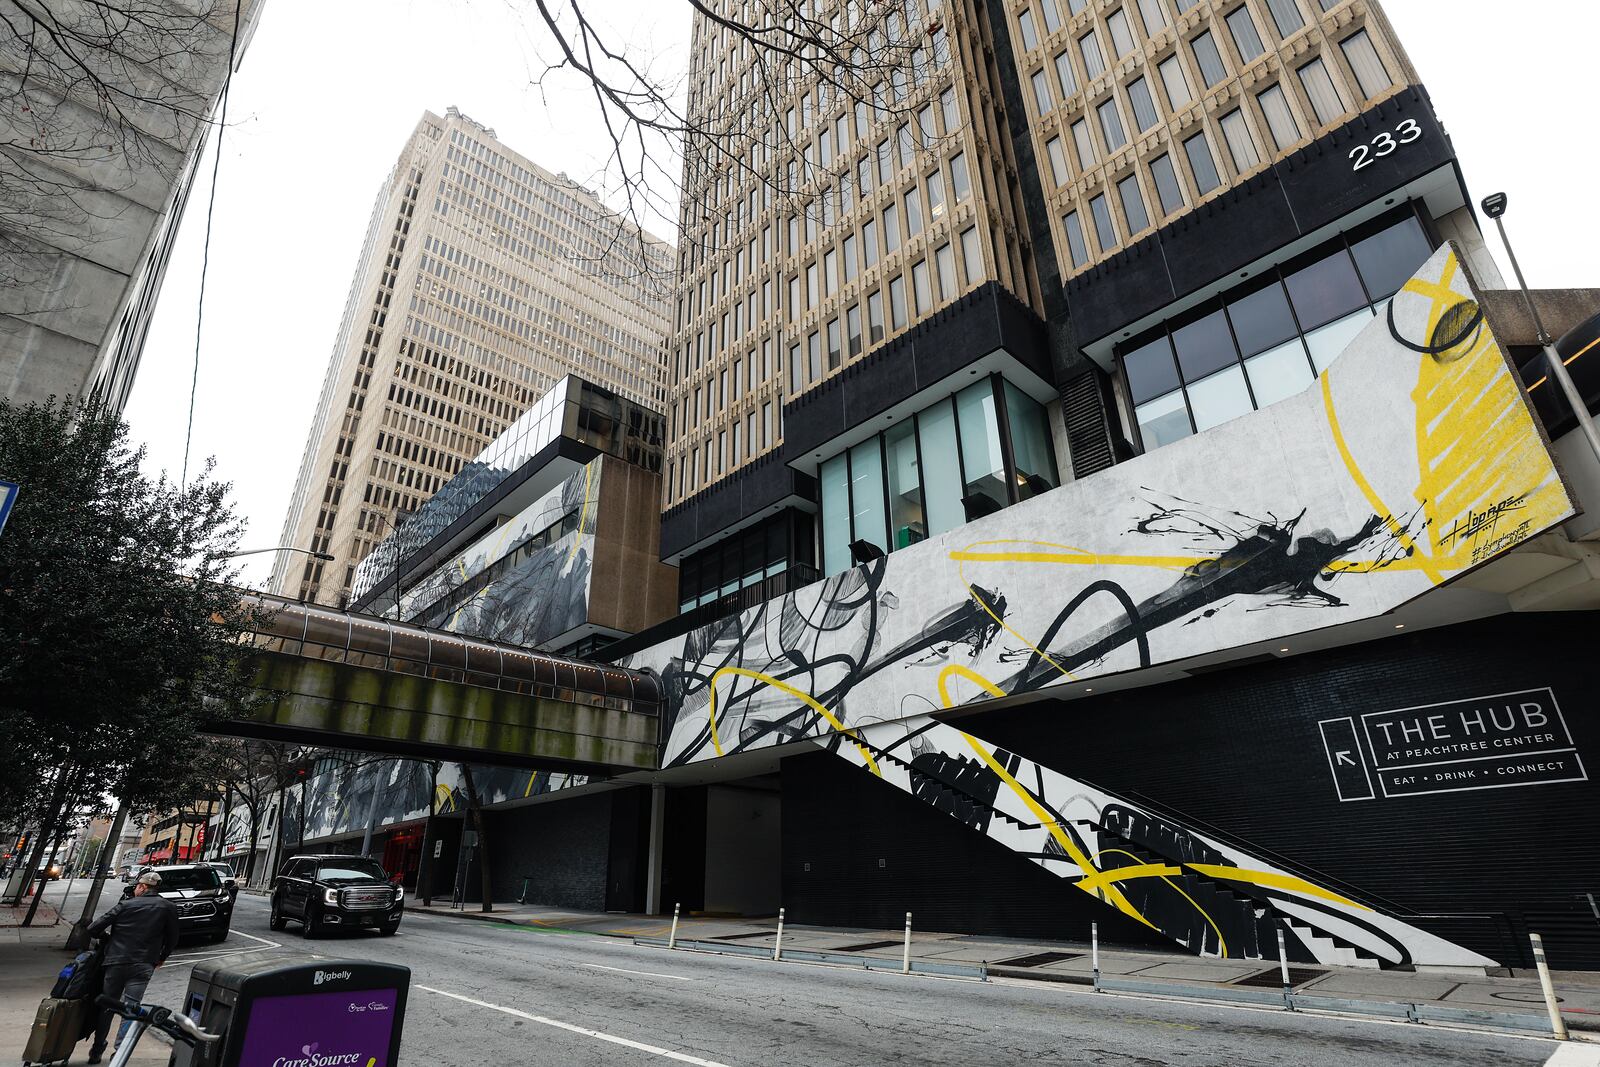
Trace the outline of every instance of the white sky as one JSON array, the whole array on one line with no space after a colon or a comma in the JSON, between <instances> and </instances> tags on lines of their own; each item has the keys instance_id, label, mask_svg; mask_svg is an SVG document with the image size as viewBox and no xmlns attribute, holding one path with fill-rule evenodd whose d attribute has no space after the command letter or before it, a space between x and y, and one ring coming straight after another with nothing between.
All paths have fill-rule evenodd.
<instances>
[{"instance_id":1,"label":"white sky","mask_svg":"<svg viewBox=\"0 0 1600 1067\"><path fill-rule=\"evenodd\" d=\"M533 89L539 50L548 46L510 0L269 0L233 88L214 215L190 467L213 455L250 525L244 549L277 544L373 198L421 112L455 105L539 165L586 182L595 178L609 144L595 126L595 104L571 78ZM1593 264L1593 181L1600 155L1587 133L1593 111L1593 41L1600 39L1600 4L1570 0L1385 0L1385 8L1453 140L1474 200L1498 188L1511 195L1507 222L1531 286L1600 286L1600 266ZM182 465L211 160L209 153L195 185L126 414L135 440L149 445L148 469L177 472ZM673 0L586 0L585 10L673 73L687 65L690 8ZM247 561L246 581L260 583L271 571L269 555ZM670 219L653 230L671 239ZM1489 241L1509 278L1496 238Z\"/></svg>"}]
</instances>

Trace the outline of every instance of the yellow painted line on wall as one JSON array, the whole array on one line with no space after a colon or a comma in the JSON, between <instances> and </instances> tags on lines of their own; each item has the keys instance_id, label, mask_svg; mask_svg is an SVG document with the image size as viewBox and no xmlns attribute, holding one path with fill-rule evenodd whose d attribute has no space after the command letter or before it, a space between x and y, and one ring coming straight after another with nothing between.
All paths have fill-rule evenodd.
<instances>
[{"instance_id":1,"label":"yellow painted line on wall","mask_svg":"<svg viewBox=\"0 0 1600 1067\"><path fill-rule=\"evenodd\" d=\"M847 727L809 693L771 676L746 668L726 665L714 672L710 680L710 699L708 718L712 743L718 756L724 755L718 734L716 715L717 693L716 684L722 677L731 675L747 677L777 689L798 699L817 712L838 732L853 739L858 737L857 732ZM868 749L857 741L856 746L874 774L881 777L881 771Z\"/></svg>"}]
</instances>

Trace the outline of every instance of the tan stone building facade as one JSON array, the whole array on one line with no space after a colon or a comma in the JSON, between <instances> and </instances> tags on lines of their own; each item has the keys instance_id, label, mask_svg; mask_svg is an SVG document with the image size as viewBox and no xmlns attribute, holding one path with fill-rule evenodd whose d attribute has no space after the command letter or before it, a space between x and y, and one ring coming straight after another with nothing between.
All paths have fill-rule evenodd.
<instances>
[{"instance_id":1,"label":"tan stone building facade","mask_svg":"<svg viewBox=\"0 0 1600 1067\"><path fill-rule=\"evenodd\" d=\"M355 567L404 515L414 511L567 372L576 372L652 409L662 405L665 387L660 344L666 328L672 247L624 223L592 193L561 175L552 175L498 141L490 130L451 108L444 117L424 114L377 198L285 524L282 543L335 556L331 562L283 553L273 573L274 591L333 604L348 598Z\"/></svg>"}]
</instances>

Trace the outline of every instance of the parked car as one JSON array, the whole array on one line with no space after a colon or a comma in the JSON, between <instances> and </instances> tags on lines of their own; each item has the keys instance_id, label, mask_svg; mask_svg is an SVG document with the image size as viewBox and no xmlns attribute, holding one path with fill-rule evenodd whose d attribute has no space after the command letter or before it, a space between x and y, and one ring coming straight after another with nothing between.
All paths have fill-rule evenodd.
<instances>
[{"instance_id":1,"label":"parked car","mask_svg":"<svg viewBox=\"0 0 1600 1067\"><path fill-rule=\"evenodd\" d=\"M364 857L333 855L314 855L291 858L285 864L271 886L270 928L282 931L290 920L300 922L303 936L314 938L334 929L376 929L383 935L394 935L402 919L404 895L402 887L393 884L380 864Z\"/></svg>"},{"instance_id":2,"label":"parked car","mask_svg":"<svg viewBox=\"0 0 1600 1067\"><path fill-rule=\"evenodd\" d=\"M165 866L142 867L139 872L153 871L161 876L161 884L156 888L160 895L174 902L179 911L180 937L199 936L214 942L224 940L229 932L233 910L233 899L217 871L209 864L194 863ZM130 884L123 891L124 898L133 896L135 886Z\"/></svg>"},{"instance_id":3,"label":"parked car","mask_svg":"<svg viewBox=\"0 0 1600 1067\"><path fill-rule=\"evenodd\" d=\"M239 890L239 884L233 868L228 863L217 861L210 861L203 864L216 870L230 896L230 900L236 902Z\"/></svg>"}]
</instances>

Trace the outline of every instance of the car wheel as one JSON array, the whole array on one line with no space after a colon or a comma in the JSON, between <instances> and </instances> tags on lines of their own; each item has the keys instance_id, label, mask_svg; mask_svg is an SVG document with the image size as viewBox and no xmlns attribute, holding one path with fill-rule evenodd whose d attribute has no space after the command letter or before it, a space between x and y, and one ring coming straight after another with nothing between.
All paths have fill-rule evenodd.
<instances>
[{"instance_id":1,"label":"car wheel","mask_svg":"<svg viewBox=\"0 0 1600 1067\"><path fill-rule=\"evenodd\" d=\"M213 932L207 939L212 943L219 943L226 940L229 934L229 928L225 927Z\"/></svg>"},{"instance_id":2,"label":"car wheel","mask_svg":"<svg viewBox=\"0 0 1600 1067\"><path fill-rule=\"evenodd\" d=\"M316 924L316 914L312 905L308 903L302 916L302 936L307 939L315 939L321 935Z\"/></svg>"},{"instance_id":3,"label":"car wheel","mask_svg":"<svg viewBox=\"0 0 1600 1067\"><path fill-rule=\"evenodd\" d=\"M392 936L396 934L399 927L398 923L381 926L380 930L381 936Z\"/></svg>"},{"instance_id":4,"label":"car wheel","mask_svg":"<svg viewBox=\"0 0 1600 1067\"><path fill-rule=\"evenodd\" d=\"M278 908L276 898L273 898L269 919L269 929L273 931L283 931L286 927L287 921L281 914Z\"/></svg>"}]
</instances>

